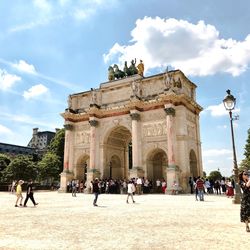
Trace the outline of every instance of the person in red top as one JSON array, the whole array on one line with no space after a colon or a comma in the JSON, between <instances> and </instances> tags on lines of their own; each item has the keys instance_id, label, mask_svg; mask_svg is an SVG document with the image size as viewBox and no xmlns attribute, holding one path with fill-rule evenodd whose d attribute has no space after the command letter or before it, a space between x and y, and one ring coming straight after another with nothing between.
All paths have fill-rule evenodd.
<instances>
[{"instance_id":1,"label":"person in red top","mask_svg":"<svg viewBox=\"0 0 250 250\"><path fill-rule=\"evenodd\" d=\"M198 196L200 200L200 201L204 201L204 182L200 177L200 175L197 179L195 186L196 189L197 187L198 192Z\"/></svg>"}]
</instances>

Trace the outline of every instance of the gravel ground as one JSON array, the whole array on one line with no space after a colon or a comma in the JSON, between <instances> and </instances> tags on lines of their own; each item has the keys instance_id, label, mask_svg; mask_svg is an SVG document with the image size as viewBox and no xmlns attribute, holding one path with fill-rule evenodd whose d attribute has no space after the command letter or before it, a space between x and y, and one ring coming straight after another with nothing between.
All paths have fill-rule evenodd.
<instances>
[{"instance_id":1,"label":"gravel ground","mask_svg":"<svg viewBox=\"0 0 250 250\"><path fill-rule=\"evenodd\" d=\"M85 194L77 194L77 197L73 197L69 194L53 192L36 192L34 196L39 205L35 208L29 200L27 208L14 207L16 196L8 193L0 192L0 249L44 249L48 250L63 249L158 249L203 249L216 250L227 249L250 249L250 233L245 232L245 225L241 223L239 214L240 206L232 204L232 200L222 196L210 195L205 197L205 202L195 201L194 196L188 195L147 195L135 196L136 203L126 204L126 195L100 195L98 201L98 207L92 207L93 195Z\"/></svg>"}]
</instances>

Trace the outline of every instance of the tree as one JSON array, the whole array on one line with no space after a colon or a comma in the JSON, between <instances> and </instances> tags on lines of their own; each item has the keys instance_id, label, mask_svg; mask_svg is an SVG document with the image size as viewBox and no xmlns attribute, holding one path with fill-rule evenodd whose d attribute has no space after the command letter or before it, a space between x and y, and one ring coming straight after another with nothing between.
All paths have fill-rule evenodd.
<instances>
[{"instance_id":1,"label":"tree","mask_svg":"<svg viewBox=\"0 0 250 250\"><path fill-rule=\"evenodd\" d=\"M248 129L248 137L246 141L245 149L244 154L245 158L241 161L240 165L239 170L247 169L250 170L250 129Z\"/></svg>"},{"instance_id":2,"label":"tree","mask_svg":"<svg viewBox=\"0 0 250 250\"><path fill-rule=\"evenodd\" d=\"M65 129L60 129L56 134L54 138L52 140L48 148L48 152L54 153L54 154L58 156L61 163L60 164L59 172L60 174L63 170L63 165L64 153L65 135Z\"/></svg>"},{"instance_id":3,"label":"tree","mask_svg":"<svg viewBox=\"0 0 250 250\"><path fill-rule=\"evenodd\" d=\"M203 172L203 177L206 178L207 176L206 172L204 170Z\"/></svg>"},{"instance_id":4,"label":"tree","mask_svg":"<svg viewBox=\"0 0 250 250\"><path fill-rule=\"evenodd\" d=\"M4 154L0 154L0 180L2 179L3 171L3 169L4 171L9 164L10 164L11 160L8 156Z\"/></svg>"},{"instance_id":5,"label":"tree","mask_svg":"<svg viewBox=\"0 0 250 250\"><path fill-rule=\"evenodd\" d=\"M19 155L15 157L10 163L2 172L2 179L6 181L17 180L22 179L26 180L31 179L36 179L37 174L37 170L36 165L32 161L31 157L22 155Z\"/></svg>"},{"instance_id":6,"label":"tree","mask_svg":"<svg viewBox=\"0 0 250 250\"><path fill-rule=\"evenodd\" d=\"M41 161L38 163L39 177L40 180L50 180L50 182L53 182L55 180L59 180L59 175L60 171L61 163L60 157L55 154L56 153L51 152L47 152L43 157Z\"/></svg>"},{"instance_id":7,"label":"tree","mask_svg":"<svg viewBox=\"0 0 250 250\"><path fill-rule=\"evenodd\" d=\"M215 181L222 178L222 176L220 172L221 171L216 171L218 170L214 171L211 171L209 175L208 179L210 179L214 181Z\"/></svg>"}]
</instances>

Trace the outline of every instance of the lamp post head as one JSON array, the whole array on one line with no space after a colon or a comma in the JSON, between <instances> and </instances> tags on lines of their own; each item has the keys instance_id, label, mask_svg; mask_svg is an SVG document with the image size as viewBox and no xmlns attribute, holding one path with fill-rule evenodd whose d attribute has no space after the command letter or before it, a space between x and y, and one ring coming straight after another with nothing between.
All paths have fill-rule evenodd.
<instances>
[{"instance_id":1,"label":"lamp post head","mask_svg":"<svg viewBox=\"0 0 250 250\"><path fill-rule=\"evenodd\" d=\"M230 90L229 89L225 92L227 92L227 95L223 100L224 105L226 110L230 111L234 109L236 101L236 98L232 95Z\"/></svg>"}]
</instances>

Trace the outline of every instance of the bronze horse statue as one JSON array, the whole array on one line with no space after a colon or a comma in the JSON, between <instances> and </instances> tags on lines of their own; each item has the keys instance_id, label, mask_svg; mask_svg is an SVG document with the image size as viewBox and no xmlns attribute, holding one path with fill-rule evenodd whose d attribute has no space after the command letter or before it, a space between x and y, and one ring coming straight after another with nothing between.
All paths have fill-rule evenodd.
<instances>
[{"instance_id":1,"label":"bronze horse statue","mask_svg":"<svg viewBox=\"0 0 250 250\"><path fill-rule=\"evenodd\" d=\"M121 70L119 69L118 65L114 64L114 68L113 66L114 70L114 75L115 79L120 79L125 77L125 73Z\"/></svg>"}]
</instances>

